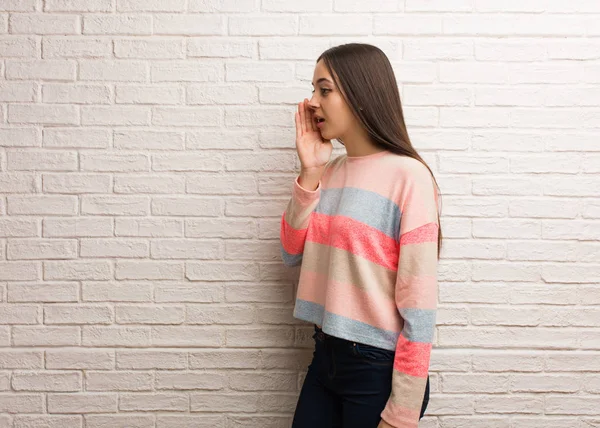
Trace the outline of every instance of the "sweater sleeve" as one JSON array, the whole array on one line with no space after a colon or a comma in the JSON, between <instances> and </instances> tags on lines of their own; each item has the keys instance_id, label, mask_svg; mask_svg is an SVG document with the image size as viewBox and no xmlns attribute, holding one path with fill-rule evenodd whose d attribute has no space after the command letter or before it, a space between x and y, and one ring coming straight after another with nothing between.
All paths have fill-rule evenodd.
<instances>
[{"instance_id":1,"label":"sweater sleeve","mask_svg":"<svg viewBox=\"0 0 600 428\"><path fill-rule=\"evenodd\" d=\"M318 203L320 199L322 184L320 180L318 186L315 190L311 191L304 188L298 182L299 177L296 177L293 186L291 198L281 218L280 231L280 243L281 253L283 261L286 266L295 266L300 265L311 215Z\"/></svg>"},{"instance_id":2,"label":"sweater sleeve","mask_svg":"<svg viewBox=\"0 0 600 428\"><path fill-rule=\"evenodd\" d=\"M408 178L402 192L398 268L395 286L395 302L403 322L403 328L397 340L392 378L392 391L385 408L380 417L395 428L417 428L425 392L436 320L437 298L437 243L439 226L438 222L437 193L430 172L425 168Z\"/></svg>"}]
</instances>

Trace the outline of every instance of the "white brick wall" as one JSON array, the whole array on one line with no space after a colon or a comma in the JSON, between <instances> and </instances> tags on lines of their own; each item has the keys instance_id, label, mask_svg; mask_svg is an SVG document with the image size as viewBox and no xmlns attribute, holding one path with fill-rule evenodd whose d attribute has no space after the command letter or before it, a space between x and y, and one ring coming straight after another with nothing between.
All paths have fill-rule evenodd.
<instances>
[{"instance_id":1,"label":"white brick wall","mask_svg":"<svg viewBox=\"0 0 600 428\"><path fill-rule=\"evenodd\" d=\"M288 427L311 353L312 327L291 318L297 270L285 269L279 257L279 220L299 164L294 148L293 113L297 102L310 94L314 60L326 48L355 40L379 45L388 55L397 73L410 135L435 172L443 192L444 251L440 266L439 314L431 369L432 397L422 428L575 428L595 426L600 420L600 91L600 2L589 0L388 0L382 1L314 0L1 0L0 5L0 428L79 428Z\"/></svg>"}]
</instances>

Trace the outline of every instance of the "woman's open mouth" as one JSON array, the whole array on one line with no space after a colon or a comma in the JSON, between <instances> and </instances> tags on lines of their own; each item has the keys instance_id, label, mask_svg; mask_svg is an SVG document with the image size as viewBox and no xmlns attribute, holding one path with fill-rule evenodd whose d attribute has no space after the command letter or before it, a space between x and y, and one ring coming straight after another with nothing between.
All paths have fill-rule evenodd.
<instances>
[{"instance_id":1,"label":"woman's open mouth","mask_svg":"<svg viewBox=\"0 0 600 428\"><path fill-rule=\"evenodd\" d=\"M324 126L325 120L323 119L317 119L317 126L318 128L322 128Z\"/></svg>"}]
</instances>

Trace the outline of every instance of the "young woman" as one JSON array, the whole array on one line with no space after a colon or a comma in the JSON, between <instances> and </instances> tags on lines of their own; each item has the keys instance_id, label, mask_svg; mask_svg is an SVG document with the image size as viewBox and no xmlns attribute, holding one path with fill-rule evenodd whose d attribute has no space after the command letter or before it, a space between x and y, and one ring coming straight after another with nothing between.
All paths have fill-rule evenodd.
<instances>
[{"instance_id":1,"label":"young woman","mask_svg":"<svg viewBox=\"0 0 600 428\"><path fill-rule=\"evenodd\" d=\"M296 146L302 169L293 186L291 198L281 219L281 249L284 263L289 266L301 265L294 317L314 324L315 348L294 414L292 428L416 428L426 409L429 398L429 367L437 304L437 266L441 245L437 183L430 169L412 146L406 130L397 83L389 60L381 50L372 45L352 43L334 47L324 52L317 61L313 77L313 97L300 103L296 115ZM347 153L331 160L332 138L344 144Z\"/></svg>"}]
</instances>

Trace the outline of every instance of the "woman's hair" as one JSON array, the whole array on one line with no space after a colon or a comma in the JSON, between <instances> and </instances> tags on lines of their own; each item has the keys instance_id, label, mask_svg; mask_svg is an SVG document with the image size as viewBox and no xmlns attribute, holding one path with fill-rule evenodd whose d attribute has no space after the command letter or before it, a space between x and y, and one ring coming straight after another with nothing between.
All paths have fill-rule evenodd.
<instances>
[{"instance_id":1,"label":"woman's hair","mask_svg":"<svg viewBox=\"0 0 600 428\"><path fill-rule=\"evenodd\" d=\"M375 145L392 152L413 158L424 164L431 174L440 195L439 186L431 169L417 152L410 141L406 127L397 83L393 69L385 53L375 46L369 44L355 43L350 43L332 47L320 55L316 62L322 59L337 86L353 112L367 131L369 136ZM441 224L438 236L438 244L437 255L439 260L442 241ZM440 214L438 210L438 225L440 222Z\"/></svg>"}]
</instances>

